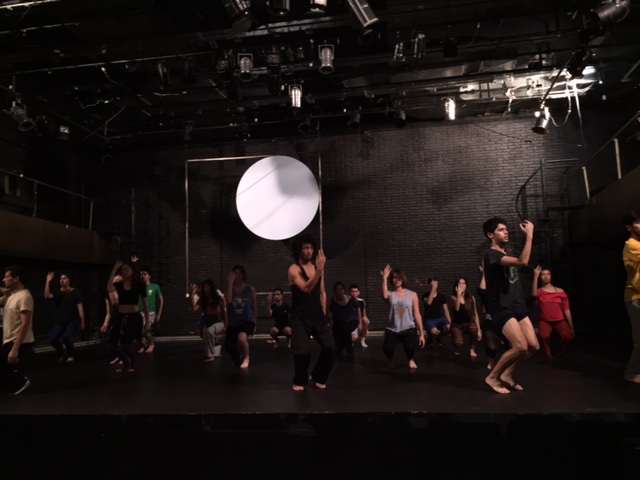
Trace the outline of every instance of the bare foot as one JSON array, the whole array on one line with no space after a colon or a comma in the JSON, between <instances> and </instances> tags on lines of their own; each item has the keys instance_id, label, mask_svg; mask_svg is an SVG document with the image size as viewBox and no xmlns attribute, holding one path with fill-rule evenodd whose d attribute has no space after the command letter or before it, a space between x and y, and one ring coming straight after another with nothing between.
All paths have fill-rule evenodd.
<instances>
[{"instance_id":1,"label":"bare foot","mask_svg":"<svg viewBox=\"0 0 640 480\"><path fill-rule=\"evenodd\" d=\"M128 369L127 367L127 372L130 373L135 373L136 371L137 370L133 367L129 367Z\"/></svg>"},{"instance_id":2,"label":"bare foot","mask_svg":"<svg viewBox=\"0 0 640 480\"><path fill-rule=\"evenodd\" d=\"M413 369L417 369L418 367L414 360L413 359L409 361L409 368Z\"/></svg>"},{"instance_id":3,"label":"bare foot","mask_svg":"<svg viewBox=\"0 0 640 480\"><path fill-rule=\"evenodd\" d=\"M518 391L522 391L525 389L520 385L519 385L512 377L504 375L504 374L500 376L500 381L502 382L512 389Z\"/></svg>"},{"instance_id":4,"label":"bare foot","mask_svg":"<svg viewBox=\"0 0 640 480\"><path fill-rule=\"evenodd\" d=\"M503 387L499 381L492 378L491 379L489 376L485 378L485 382L496 392L502 394L509 394L510 392L507 388Z\"/></svg>"},{"instance_id":5,"label":"bare foot","mask_svg":"<svg viewBox=\"0 0 640 480\"><path fill-rule=\"evenodd\" d=\"M214 361L215 361L215 357L207 357L204 359L204 363L210 363Z\"/></svg>"},{"instance_id":6,"label":"bare foot","mask_svg":"<svg viewBox=\"0 0 640 480\"><path fill-rule=\"evenodd\" d=\"M486 368L489 370L492 370L495 364L495 361L492 359L490 359L488 363Z\"/></svg>"},{"instance_id":7,"label":"bare foot","mask_svg":"<svg viewBox=\"0 0 640 480\"><path fill-rule=\"evenodd\" d=\"M327 388L327 385L325 384L320 383L316 382L315 385L316 388L319 389L323 390Z\"/></svg>"},{"instance_id":8,"label":"bare foot","mask_svg":"<svg viewBox=\"0 0 640 480\"><path fill-rule=\"evenodd\" d=\"M120 361L117 357L115 358L109 362L112 366L113 365L119 362Z\"/></svg>"},{"instance_id":9,"label":"bare foot","mask_svg":"<svg viewBox=\"0 0 640 480\"><path fill-rule=\"evenodd\" d=\"M470 348L470 357L473 358L477 358L478 356L478 355L473 347L471 350Z\"/></svg>"},{"instance_id":10,"label":"bare foot","mask_svg":"<svg viewBox=\"0 0 640 480\"><path fill-rule=\"evenodd\" d=\"M292 388L293 390L298 392L300 391L304 391L305 389L305 387L300 385L296 385L294 384Z\"/></svg>"},{"instance_id":11,"label":"bare foot","mask_svg":"<svg viewBox=\"0 0 640 480\"><path fill-rule=\"evenodd\" d=\"M73 363L75 361L73 357L68 357L65 362L68 363Z\"/></svg>"},{"instance_id":12,"label":"bare foot","mask_svg":"<svg viewBox=\"0 0 640 480\"><path fill-rule=\"evenodd\" d=\"M155 348L155 344L151 344L146 348L145 353L151 353L153 352Z\"/></svg>"},{"instance_id":13,"label":"bare foot","mask_svg":"<svg viewBox=\"0 0 640 480\"><path fill-rule=\"evenodd\" d=\"M243 361L241 365L240 364L240 368L245 369L249 367L249 365L250 361L248 355Z\"/></svg>"},{"instance_id":14,"label":"bare foot","mask_svg":"<svg viewBox=\"0 0 640 480\"><path fill-rule=\"evenodd\" d=\"M137 352L138 353L144 353L145 351L145 347L143 346L144 347L140 347Z\"/></svg>"},{"instance_id":15,"label":"bare foot","mask_svg":"<svg viewBox=\"0 0 640 480\"><path fill-rule=\"evenodd\" d=\"M276 342L276 340L274 339L269 339L268 338L267 343L271 344L275 344Z\"/></svg>"}]
</instances>

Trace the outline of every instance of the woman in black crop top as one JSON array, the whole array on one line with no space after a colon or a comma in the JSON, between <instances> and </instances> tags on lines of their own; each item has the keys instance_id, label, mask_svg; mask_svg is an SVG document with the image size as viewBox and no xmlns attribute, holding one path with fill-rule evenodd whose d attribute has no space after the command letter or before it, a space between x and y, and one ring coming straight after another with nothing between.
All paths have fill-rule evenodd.
<instances>
[{"instance_id":1,"label":"woman in black crop top","mask_svg":"<svg viewBox=\"0 0 640 480\"><path fill-rule=\"evenodd\" d=\"M139 279L135 266L138 257L132 257L131 262L123 262L119 260L114 264L107 283L107 288L111 301L116 307L110 338L110 342L115 348L123 366L119 371L135 372L136 353L131 346L134 339L141 341L143 330L143 318L138 306L140 297L144 308L144 330L147 331L150 327L148 305L146 297L146 289ZM113 280L119 270L123 280L114 284Z\"/></svg>"}]
</instances>

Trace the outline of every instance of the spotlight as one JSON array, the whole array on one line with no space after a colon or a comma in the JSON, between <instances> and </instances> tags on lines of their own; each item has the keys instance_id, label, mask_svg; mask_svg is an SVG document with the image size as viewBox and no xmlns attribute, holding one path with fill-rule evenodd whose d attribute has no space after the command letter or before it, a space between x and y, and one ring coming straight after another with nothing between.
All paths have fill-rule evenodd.
<instances>
[{"instance_id":1,"label":"spotlight","mask_svg":"<svg viewBox=\"0 0 640 480\"><path fill-rule=\"evenodd\" d=\"M66 125L60 125L59 128L59 133L58 138L61 140L65 141L69 140L70 134L70 127Z\"/></svg>"},{"instance_id":2,"label":"spotlight","mask_svg":"<svg viewBox=\"0 0 640 480\"><path fill-rule=\"evenodd\" d=\"M301 121L298 126L298 131L303 134L308 134L311 130L311 120L309 114L306 114Z\"/></svg>"},{"instance_id":3,"label":"spotlight","mask_svg":"<svg viewBox=\"0 0 640 480\"><path fill-rule=\"evenodd\" d=\"M415 58L421 58L425 56L426 46L426 37L424 33L418 32L415 37L411 39L412 47L412 51Z\"/></svg>"},{"instance_id":4,"label":"spotlight","mask_svg":"<svg viewBox=\"0 0 640 480\"><path fill-rule=\"evenodd\" d=\"M327 0L310 0L309 11L309 12L314 13L323 13L326 11L327 5Z\"/></svg>"},{"instance_id":5,"label":"spotlight","mask_svg":"<svg viewBox=\"0 0 640 480\"><path fill-rule=\"evenodd\" d=\"M320 63L319 72L323 74L329 74L334 73L335 69L333 65L334 53L334 45L329 45L324 44L319 46L319 53Z\"/></svg>"},{"instance_id":6,"label":"spotlight","mask_svg":"<svg viewBox=\"0 0 640 480\"><path fill-rule=\"evenodd\" d=\"M366 0L348 0L348 4L360 23L362 28L366 28L374 24L379 20Z\"/></svg>"},{"instance_id":7,"label":"spotlight","mask_svg":"<svg viewBox=\"0 0 640 480\"><path fill-rule=\"evenodd\" d=\"M248 0L222 0L223 5L229 16L234 21L244 16L248 15L252 3Z\"/></svg>"},{"instance_id":8,"label":"spotlight","mask_svg":"<svg viewBox=\"0 0 640 480\"><path fill-rule=\"evenodd\" d=\"M269 0L269 10L272 15L277 16L285 16L289 14L290 10L290 0Z\"/></svg>"},{"instance_id":9,"label":"spotlight","mask_svg":"<svg viewBox=\"0 0 640 480\"><path fill-rule=\"evenodd\" d=\"M268 75L273 76L279 76L281 71L281 57L279 52L272 52L267 55L266 59L267 63L267 69Z\"/></svg>"},{"instance_id":10,"label":"spotlight","mask_svg":"<svg viewBox=\"0 0 640 480\"><path fill-rule=\"evenodd\" d=\"M349 121L347 123L348 128L355 131L356 130L360 127L361 120L361 116L360 112L356 111L351 113Z\"/></svg>"},{"instance_id":11,"label":"spotlight","mask_svg":"<svg viewBox=\"0 0 640 480\"><path fill-rule=\"evenodd\" d=\"M444 102L445 118L448 120L455 120L456 116L456 104L454 98L450 97L445 97Z\"/></svg>"},{"instance_id":12,"label":"spotlight","mask_svg":"<svg viewBox=\"0 0 640 480\"><path fill-rule=\"evenodd\" d=\"M302 86L297 84L289 86L289 95L291 103L292 108L297 109L301 108L302 96Z\"/></svg>"},{"instance_id":13,"label":"spotlight","mask_svg":"<svg viewBox=\"0 0 640 480\"><path fill-rule=\"evenodd\" d=\"M405 62L404 43L400 37L400 33L398 31L397 34L397 38L396 43L394 48L393 61L396 62Z\"/></svg>"},{"instance_id":14,"label":"spotlight","mask_svg":"<svg viewBox=\"0 0 640 480\"><path fill-rule=\"evenodd\" d=\"M253 54L242 53L238 55L238 61L240 70L239 77L241 81L247 82L252 80L253 78L252 70L253 66Z\"/></svg>"},{"instance_id":15,"label":"spotlight","mask_svg":"<svg viewBox=\"0 0 640 480\"><path fill-rule=\"evenodd\" d=\"M403 128L406 124L406 115L404 110L400 109L396 111L395 112L393 116L393 123L395 127L399 128Z\"/></svg>"},{"instance_id":16,"label":"spotlight","mask_svg":"<svg viewBox=\"0 0 640 480\"><path fill-rule=\"evenodd\" d=\"M32 130L35 126L35 122L28 116L26 106L19 101L21 100L15 100L9 112L12 117L18 124L18 129L22 132L26 132Z\"/></svg>"},{"instance_id":17,"label":"spotlight","mask_svg":"<svg viewBox=\"0 0 640 480\"><path fill-rule=\"evenodd\" d=\"M583 29L579 35L580 39L583 43L587 43L595 38L604 34L608 23L618 23L625 18L630 11L630 0L607 0L597 8L593 9L583 17Z\"/></svg>"},{"instance_id":18,"label":"spotlight","mask_svg":"<svg viewBox=\"0 0 640 480\"><path fill-rule=\"evenodd\" d=\"M535 115L537 118L534 126L532 129L533 132L537 134L549 134L548 126L550 119L549 110L548 112L548 107L541 106L541 110L536 112Z\"/></svg>"},{"instance_id":19,"label":"spotlight","mask_svg":"<svg viewBox=\"0 0 640 480\"><path fill-rule=\"evenodd\" d=\"M566 71L570 74L572 78L581 78L583 75L583 71L587 66L591 59L592 55L591 51L587 47L583 46L578 49L573 51L569 60L566 67Z\"/></svg>"}]
</instances>

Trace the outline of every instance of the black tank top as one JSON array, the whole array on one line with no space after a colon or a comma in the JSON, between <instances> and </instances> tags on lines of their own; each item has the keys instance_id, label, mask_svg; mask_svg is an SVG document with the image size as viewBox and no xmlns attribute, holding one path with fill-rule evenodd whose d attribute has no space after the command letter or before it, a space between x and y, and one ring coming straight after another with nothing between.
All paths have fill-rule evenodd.
<instances>
[{"instance_id":1,"label":"black tank top","mask_svg":"<svg viewBox=\"0 0 640 480\"><path fill-rule=\"evenodd\" d=\"M294 284L291 285L292 300L291 311L291 316L319 315L324 316L323 308L321 302L320 295L321 279L315 286L312 291L308 294L302 291ZM304 269L298 262L297 264L300 269L302 277L307 281L310 280Z\"/></svg>"}]
</instances>

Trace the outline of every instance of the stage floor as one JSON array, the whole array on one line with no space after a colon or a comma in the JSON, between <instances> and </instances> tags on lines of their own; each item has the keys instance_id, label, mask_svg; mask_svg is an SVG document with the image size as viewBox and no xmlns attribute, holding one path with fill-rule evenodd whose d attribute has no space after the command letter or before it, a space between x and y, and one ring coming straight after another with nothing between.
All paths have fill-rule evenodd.
<instances>
[{"instance_id":1,"label":"stage floor","mask_svg":"<svg viewBox=\"0 0 640 480\"><path fill-rule=\"evenodd\" d=\"M540 354L522 368L517 379L526 390L500 396L484 384L487 359L480 347L478 359L471 360L465 347L456 358L447 338L443 346L429 346L416 354L417 370L409 370L400 346L396 352L397 368L390 370L381 349L382 336L368 338L369 348L356 347L353 362L343 358L336 360L325 391L308 386L304 392L294 392L290 386L293 370L292 353L284 346L275 349L263 337L251 339L251 366L245 370L234 367L226 355L210 364L204 364L200 340L196 338L177 341L158 341L155 353L139 355L138 371L133 374L116 373L114 367L108 364L105 344L78 348L76 364L58 365L53 352L37 353L26 371L33 384L23 395L5 398L0 404L0 414L99 415L281 414L355 413L538 414L634 414L640 412L640 386L622 381L623 363L609 357L586 338L576 340L565 360L548 362ZM317 358L318 350L314 343L313 362Z\"/></svg>"},{"instance_id":2,"label":"stage floor","mask_svg":"<svg viewBox=\"0 0 640 480\"><path fill-rule=\"evenodd\" d=\"M52 352L37 353L27 371L33 385L20 396L4 396L0 402L0 441L3 458L24 467L23 474L48 475L57 470L65 479L207 479L229 476L245 479L279 478L308 480L373 478L493 480L504 475L527 479L551 478L580 479L601 475L607 478L636 480L640 467L640 386L622 381L624 360L601 349L602 343L578 337L565 361L548 363L538 356L523 368L518 379L526 390L505 395L496 394L482 382L487 372L485 354L471 362L466 351L455 359L450 345L428 348L417 355L418 371L409 371L400 349L396 352L399 368L389 371L381 349L382 337L369 338L369 349L356 348L354 361L337 360L325 390L291 391L292 353L286 348L274 349L264 337L251 339L251 367L245 371L233 367L227 357L204 365L200 339L158 342L155 354L141 356L137 374L120 375L108 363L106 345L80 347L75 365L58 365Z\"/></svg>"}]
</instances>

